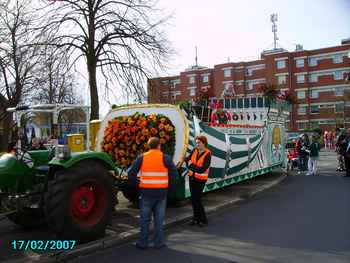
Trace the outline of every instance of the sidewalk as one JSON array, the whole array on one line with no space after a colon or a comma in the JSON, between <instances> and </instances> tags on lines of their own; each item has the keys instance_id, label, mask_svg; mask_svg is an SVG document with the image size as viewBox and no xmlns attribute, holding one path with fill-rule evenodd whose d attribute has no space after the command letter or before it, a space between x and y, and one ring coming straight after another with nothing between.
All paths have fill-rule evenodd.
<instances>
[{"instance_id":1,"label":"sidewalk","mask_svg":"<svg viewBox=\"0 0 350 263\"><path fill-rule=\"evenodd\" d=\"M40 254L33 252L25 255L25 258L7 261L8 262L62 262L76 257L93 253L98 250L100 250L136 240L139 234L139 210L131 207L130 204L120 193L119 198L119 203L116 208L111 224L107 229L105 237L99 240L77 246L74 250L70 251ZM252 180L250 180L205 194L203 198L203 202L210 220L210 216L214 213L223 209L247 200L258 193L276 185L286 178L286 174L280 169L266 175L262 175ZM189 200L181 201L180 207L171 206L167 208L167 213L165 223L165 228L184 223L190 220L192 216L192 209Z\"/></svg>"}]
</instances>

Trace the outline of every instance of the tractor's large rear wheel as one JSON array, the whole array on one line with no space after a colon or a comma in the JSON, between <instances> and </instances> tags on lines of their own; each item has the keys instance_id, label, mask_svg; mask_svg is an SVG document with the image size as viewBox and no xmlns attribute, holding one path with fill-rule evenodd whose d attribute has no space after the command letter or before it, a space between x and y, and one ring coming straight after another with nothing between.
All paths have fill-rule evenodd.
<instances>
[{"instance_id":1,"label":"tractor's large rear wheel","mask_svg":"<svg viewBox=\"0 0 350 263\"><path fill-rule=\"evenodd\" d=\"M59 238L64 239L73 239L81 242L85 242L96 239L104 235L106 227L110 221L115 202L115 198L113 192L113 184L112 179L107 170L98 162L90 160L88 161L83 161L76 166L69 169L63 170L57 172L53 181L49 182L48 191L45 197L45 209L48 225Z\"/></svg>"}]
</instances>

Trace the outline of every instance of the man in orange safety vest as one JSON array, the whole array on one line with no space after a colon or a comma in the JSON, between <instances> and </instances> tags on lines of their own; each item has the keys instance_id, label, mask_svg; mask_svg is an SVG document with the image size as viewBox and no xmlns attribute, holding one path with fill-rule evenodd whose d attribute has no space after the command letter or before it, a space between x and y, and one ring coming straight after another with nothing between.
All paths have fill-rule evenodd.
<instances>
[{"instance_id":1,"label":"man in orange safety vest","mask_svg":"<svg viewBox=\"0 0 350 263\"><path fill-rule=\"evenodd\" d=\"M141 229L139 241L136 243L136 247L140 249L147 249L148 247L149 226L152 214L153 214L154 224L154 238L153 240L155 248L161 248L166 246L163 233L163 223L165 215L168 187L172 184L172 180L176 178L177 171L172 159L161 151L161 146L159 138L153 137L148 140L149 151L139 156L128 170L128 175L129 179L135 182L138 182L140 191L140 227Z\"/></svg>"}]
</instances>

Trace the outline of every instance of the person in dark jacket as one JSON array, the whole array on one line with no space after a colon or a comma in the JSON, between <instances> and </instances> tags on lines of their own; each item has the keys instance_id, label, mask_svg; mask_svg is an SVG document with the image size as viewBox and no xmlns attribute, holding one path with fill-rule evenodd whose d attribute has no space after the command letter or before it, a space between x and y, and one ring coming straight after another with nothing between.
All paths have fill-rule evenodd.
<instances>
[{"instance_id":1,"label":"person in dark jacket","mask_svg":"<svg viewBox=\"0 0 350 263\"><path fill-rule=\"evenodd\" d=\"M140 228L141 228L139 241L136 243L136 247L140 249L148 249L149 227L152 214L154 221L154 247L159 249L166 246L163 233L163 225L165 214L168 188L172 184L177 174L176 168L170 156L166 155L161 152L161 146L159 138L153 137L148 140L149 151L139 156L128 170L128 178L135 183L138 183L140 191Z\"/></svg>"},{"instance_id":2,"label":"person in dark jacket","mask_svg":"<svg viewBox=\"0 0 350 263\"><path fill-rule=\"evenodd\" d=\"M345 171L345 160L344 158L347 146L346 142L347 136L346 131L341 131L338 136L337 138L336 145L336 149L338 162L338 166L336 171Z\"/></svg>"},{"instance_id":3,"label":"person in dark jacket","mask_svg":"<svg viewBox=\"0 0 350 263\"><path fill-rule=\"evenodd\" d=\"M296 144L296 150L298 154L299 169L298 174L299 174L302 172L307 170L308 161L309 149L309 140L307 134L302 134L298 140Z\"/></svg>"},{"instance_id":4,"label":"person in dark jacket","mask_svg":"<svg viewBox=\"0 0 350 263\"><path fill-rule=\"evenodd\" d=\"M204 208L201 201L202 195L203 190L208 178L209 171L211 160L211 153L207 147L208 144L206 136L196 136L196 146L189 156L185 160L186 164L188 168L189 181L191 196L191 200L193 211L193 218L190 224L195 225L204 226L208 224L208 222Z\"/></svg>"},{"instance_id":5,"label":"person in dark jacket","mask_svg":"<svg viewBox=\"0 0 350 263\"><path fill-rule=\"evenodd\" d=\"M309 151L308 167L308 171L307 175L316 175L317 167L317 162L319 158L320 145L319 144L315 135L312 135L312 137L311 142L309 147L310 153Z\"/></svg>"},{"instance_id":6,"label":"person in dark jacket","mask_svg":"<svg viewBox=\"0 0 350 263\"><path fill-rule=\"evenodd\" d=\"M350 127L347 131L347 138L344 143L345 146L346 144L346 149L344 153L345 166L346 172L345 177L350 177Z\"/></svg>"}]
</instances>

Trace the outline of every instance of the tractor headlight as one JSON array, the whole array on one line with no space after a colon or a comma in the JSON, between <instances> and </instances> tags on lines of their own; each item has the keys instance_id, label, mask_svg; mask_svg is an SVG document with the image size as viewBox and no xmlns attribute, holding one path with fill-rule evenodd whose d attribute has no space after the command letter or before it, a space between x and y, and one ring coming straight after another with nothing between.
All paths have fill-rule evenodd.
<instances>
[{"instance_id":1,"label":"tractor headlight","mask_svg":"<svg viewBox=\"0 0 350 263\"><path fill-rule=\"evenodd\" d=\"M67 159L70 157L70 150L68 146L66 145L57 145L56 148L55 157L62 160Z\"/></svg>"}]
</instances>

